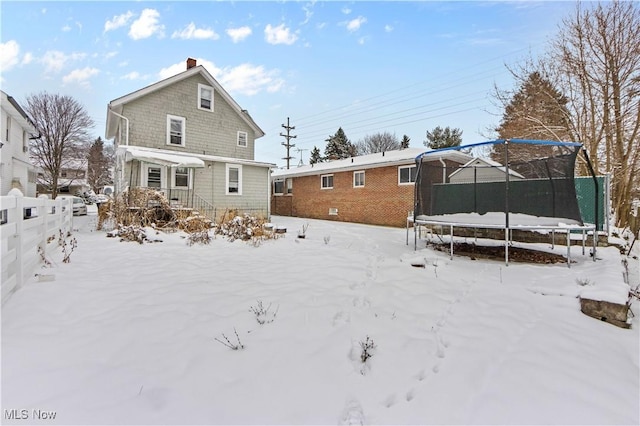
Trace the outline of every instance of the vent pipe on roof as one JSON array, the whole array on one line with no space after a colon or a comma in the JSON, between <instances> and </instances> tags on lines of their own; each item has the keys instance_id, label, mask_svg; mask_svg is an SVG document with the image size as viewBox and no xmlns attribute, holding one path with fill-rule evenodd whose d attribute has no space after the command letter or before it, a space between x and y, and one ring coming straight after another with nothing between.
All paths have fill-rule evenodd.
<instances>
[{"instance_id":1,"label":"vent pipe on roof","mask_svg":"<svg viewBox=\"0 0 640 426\"><path fill-rule=\"evenodd\" d=\"M186 64L187 66L187 70L197 66L197 62L196 59L190 58L188 58Z\"/></svg>"}]
</instances>

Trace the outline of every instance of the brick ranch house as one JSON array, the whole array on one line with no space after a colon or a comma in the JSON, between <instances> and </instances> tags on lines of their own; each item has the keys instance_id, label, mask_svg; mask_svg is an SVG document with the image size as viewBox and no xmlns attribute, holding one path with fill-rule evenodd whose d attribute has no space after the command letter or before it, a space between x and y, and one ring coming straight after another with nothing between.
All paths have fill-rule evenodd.
<instances>
[{"instance_id":1,"label":"brick ranch house","mask_svg":"<svg viewBox=\"0 0 640 426\"><path fill-rule=\"evenodd\" d=\"M426 150L419 148L402 149L360 156L288 169L277 170L272 173L272 196L271 200L272 214L277 215L330 220L399 227L405 227L408 213L414 209L414 186L417 168L415 158ZM442 163L450 172L471 159L468 155L453 150L445 152L434 160Z\"/></svg>"}]
</instances>

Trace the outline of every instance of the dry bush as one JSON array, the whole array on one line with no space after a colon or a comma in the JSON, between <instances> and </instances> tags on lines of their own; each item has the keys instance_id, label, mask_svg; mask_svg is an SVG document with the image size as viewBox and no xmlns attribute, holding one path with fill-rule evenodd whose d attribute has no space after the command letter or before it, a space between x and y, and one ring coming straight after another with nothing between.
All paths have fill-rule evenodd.
<instances>
[{"instance_id":1,"label":"dry bush","mask_svg":"<svg viewBox=\"0 0 640 426\"><path fill-rule=\"evenodd\" d=\"M242 217L238 215L223 223L217 224L214 229L215 235L223 235L230 241L234 241L238 239L244 241L250 241L255 245L259 245L260 241L277 237L275 233L265 231L264 225L267 221L263 219L251 216L245 213ZM223 217L227 217L226 213Z\"/></svg>"}]
</instances>

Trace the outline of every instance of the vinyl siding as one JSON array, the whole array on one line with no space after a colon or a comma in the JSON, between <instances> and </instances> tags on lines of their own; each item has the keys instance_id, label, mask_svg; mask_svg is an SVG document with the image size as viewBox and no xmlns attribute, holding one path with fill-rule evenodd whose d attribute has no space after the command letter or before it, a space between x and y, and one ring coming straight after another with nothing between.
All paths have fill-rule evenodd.
<instances>
[{"instance_id":1,"label":"vinyl siding","mask_svg":"<svg viewBox=\"0 0 640 426\"><path fill-rule=\"evenodd\" d=\"M198 74L132 101L125 105L122 114L129 119L130 127L129 144L138 146L184 152L254 160L255 134L251 128L225 100L214 89L214 112L206 111L197 108L198 94L198 84L207 85L207 81ZM186 124L185 147L166 144L167 115L185 117ZM247 132L247 147L237 146L237 131Z\"/></svg>"}]
</instances>

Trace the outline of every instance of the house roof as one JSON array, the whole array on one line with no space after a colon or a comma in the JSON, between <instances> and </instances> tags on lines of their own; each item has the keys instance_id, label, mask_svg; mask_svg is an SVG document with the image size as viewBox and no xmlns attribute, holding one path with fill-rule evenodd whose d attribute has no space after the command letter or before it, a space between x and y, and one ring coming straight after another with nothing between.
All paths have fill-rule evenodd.
<instances>
[{"instance_id":1,"label":"house roof","mask_svg":"<svg viewBox=\"0 0 640 426\"><path fill-rule=\"evenodd\" d=\"M2 104L5 111L13 118L19 122L21 127L26 130L33 134L35 134L37 130L34 124L30 118L24 110L13 97L9 95L3 91L1 91L2 98L0 104ZM13 108L8 108L4 106L7 105L7 101Z\"/></svg>"},{"instance_id":2,"label":"house roof","mask_svg":"<svg viewBox=\"0 0 640 426\"><path fill-rule=\"evenodd\" d=\"M502 164L490 159L477 157L472 159L466 163L457 170L450 174L449 177L450 178L461 172L466 169L473 167L481 163L489 167L494 168L503 172L503 173L507 170ZM524 179L524 176L517 172L509 168L509 175L520 178Z\"/></svg>"},{"instance_id":3,"label":"house roof","mask_svg":"<svg viewBox=\"0 0 640 426\"><path fill-rule=\"evenodd\" d=\"M276 164L250 160L184 152L178 153L174 151L143 147L122 145L117 148L116 154L121 155L125 155L125 160L128 161L133 158L154 163L177 166L192 167L204 167L203 161L216 162L245 165L258 167L273 168Z\"/></svg>"},{"instance_id":4,"label":"house roof","mask_svg":"<svg viewBox=\"0 0 640 426\"><path fill-rule=\"evenodd\" d=\"M405 149L388 151L336 160L288 169L275 170L272 174L273 177L290 177L316 175L326 173L366 169L389 166L415 164L416 157L424 153L424 149L420 148L407 148ZM456 151L446 151L430 159L437 162L440 159L447 159L461 163L467 162L471 157L466 154Z\"/></svg>"},{"instance_id":5,"label":"house roof","mask_svg":"<svg viewBox=\"0 0 640 426\"><path fill-rule=\"evenodd\" d=\"M214 89L237 113L254 131L256 135L256 139L265 135L264 131L255 122L246 110L242 109L236 102L202 65L198 65L178 74L155 83L121 97L114 99L108 104L107 113L106 131L105 135L107 139L112 139L116 134L118 119L111 111L121 114L124 106L128 103L141 97L162 89L175 83L191 77L199 73Z\"/></svg>"}]
</instances>

